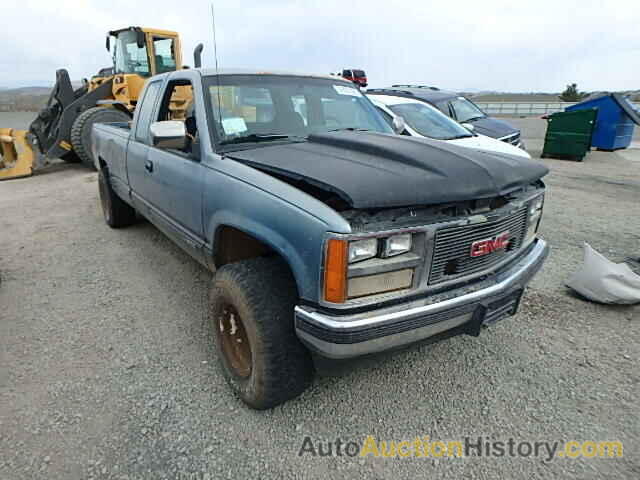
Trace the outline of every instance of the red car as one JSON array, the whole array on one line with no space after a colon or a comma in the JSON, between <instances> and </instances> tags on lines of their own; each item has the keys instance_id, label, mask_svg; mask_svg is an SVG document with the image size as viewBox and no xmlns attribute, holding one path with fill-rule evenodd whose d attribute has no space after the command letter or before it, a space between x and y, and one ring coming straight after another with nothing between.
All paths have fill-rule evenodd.
<instances>
[{"instance_id":1,"label":"red car","mask_svg":"<svg viewBox=\"0 0 640 480\"><path fill-rule=\"evenodd\" d=\"M346 79L354 83L360 87L363 88L367 87L368 83L367 79L366 74L363 70L353 69L343 69L341 76Z\"/></svg>"}]
</instances>

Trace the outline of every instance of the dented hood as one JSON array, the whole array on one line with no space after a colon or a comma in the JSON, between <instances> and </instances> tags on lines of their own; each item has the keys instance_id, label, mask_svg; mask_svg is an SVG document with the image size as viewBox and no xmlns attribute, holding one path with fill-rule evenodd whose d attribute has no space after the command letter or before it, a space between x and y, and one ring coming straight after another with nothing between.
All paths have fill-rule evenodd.
<instances>
[{"instance_id":1,"label":"dented hood","mask_svg":"<svg viewBox=\"0 0 640 480\"><path fill-rule=\"evenodd\" d=\"M229 153L229 157L261 170L301 180L337 194L354 208L378 208L433 204L493 197L505 194L530 184L544 176L549 171L542 163L510 155L469 149L433 140L368 132L343 131L309 136L307 142L261 146L257 148Z\"/></svg>"}]
</instances>

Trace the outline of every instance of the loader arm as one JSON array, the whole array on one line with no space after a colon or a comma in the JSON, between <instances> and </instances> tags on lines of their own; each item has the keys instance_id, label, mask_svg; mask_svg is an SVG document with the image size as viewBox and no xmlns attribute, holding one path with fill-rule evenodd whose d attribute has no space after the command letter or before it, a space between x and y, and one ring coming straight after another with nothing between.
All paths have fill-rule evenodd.
<instances>
[{"instance_id":1,"label":"loader arm","mask_svg":"<svg viewBox=\"0 0 640 480\"><path fill-rule=\"evenodd\" d=\"M52 90L45 106L38 114L36 118L31 124L29 130L36 138L38 147L44 155L55 142L57 129L62 113L76 98L76 93L73 88L67 71L63 69L56 70L56 82Z\"/></svg>"},{"instance_id":2,"label":"loader arm","mask_svg":"<svg viewBox=\"0 0 640 480\"><path fill-rule=\"evenodd\" d=\"M112 96L113 80L109 79L101 83L97 88L87 93L87 87L82 87L73 91L68 73L65 69L61 69L56 72L56 83L46 106L31 125L29 131L36 137L39 149L47 158L58 158L70 153L72 149L70 141L71 129L74 121L81 112L96 105L98 101Z\"/></svg>"}]
</instances>

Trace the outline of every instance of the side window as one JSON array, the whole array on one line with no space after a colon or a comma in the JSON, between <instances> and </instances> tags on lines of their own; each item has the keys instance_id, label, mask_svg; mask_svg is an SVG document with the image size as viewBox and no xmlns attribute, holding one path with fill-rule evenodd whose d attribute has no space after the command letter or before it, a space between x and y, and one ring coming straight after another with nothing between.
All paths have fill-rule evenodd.
<instances>
[{"instance_id":1,"label":"side window","mask_svg":"<svg viewBox=\"0 0 640 480\"><path fill-rule=\"evenodd\" d=\"M455 114L455 117L458 122L462 123L486 116L475 104L463 97L459 97L451 101L451 105L452 109Z\"/></svg>"},{"instance_id":2,"label":"side window","mask_svg":"<svg viewBox=\"0 0 640 480\"><path fill-rule=\"evenodd\" d=\"M153 111L161 85L161 81L157 81L149 84L147 87L139 109L137 113L138 116L136 126L136 140L143 142L146 142L148 138L149 124L150 126Z\"/></svg>"},{"instance_id":3,"label":"side window","mask_svg":"<svg viewBox=\"0 0 640 480\"><path fill-rule=\"evenodd\" d=\"M182 150L185 153L191 153L194 151L192 147L198 142L198 130L196 118L195 107L193 100L193 89L191 83L187 80L177 80L169 83L166 89L159 109L155 119L157 121L165 121L170 120L184 122L187 138L186 144Z\"/></svg>"},{"instance_id":4,"label":"side window","mask_svg":"<svg viewBox=\"0 0 640 480\"><path fill-rule=\"evenodd\" d=\"M154 46L156 73L158 74L177 70L176 69L176 63L174 49L174 40L171 38L154 38L153 42Z\"/></svg>"}]
</instances>

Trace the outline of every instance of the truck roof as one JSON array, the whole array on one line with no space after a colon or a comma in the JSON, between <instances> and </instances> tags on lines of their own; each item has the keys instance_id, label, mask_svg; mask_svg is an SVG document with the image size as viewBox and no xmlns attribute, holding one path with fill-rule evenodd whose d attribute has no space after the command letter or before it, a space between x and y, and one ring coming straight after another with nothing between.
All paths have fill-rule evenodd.
<instances>
[{"instance_id":1,"label":"truck roof","mask_svg":"<svg viewBox=\"0 0 640 480\"><path fill-rule=\"evenodd\" d=\"M352 86L352 82L346 80L339 76L328 75L324 74L312 74L301 72L270 70L248 69L220 69L216 70L215 68L201 68L193 70L199 70L203 76L228 75L267 75L290 76L329 79L331 80L343 82Z\"/></svg>"}]
</instances>

